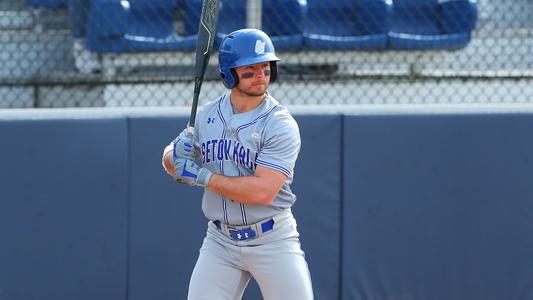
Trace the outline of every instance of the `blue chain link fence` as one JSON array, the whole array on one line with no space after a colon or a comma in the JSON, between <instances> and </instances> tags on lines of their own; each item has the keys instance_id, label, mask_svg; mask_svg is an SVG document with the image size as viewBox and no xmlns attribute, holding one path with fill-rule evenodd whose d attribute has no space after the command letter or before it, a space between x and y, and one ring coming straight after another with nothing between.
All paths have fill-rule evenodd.
<instances>
[{"instance_id":1,"label":"blue chain link fence","mask_svg":"<svg viewBox=\"0 0 533 300\"><path fill-rule=\"evenodd\" d=\"M533 102L533 19L529 17L533 11L533 1L522 0L220 0L220 12L215 47L219 44L224 35L236 29L247 27L261 28L271 36L280 57L280 81L270 86L271 93L285 105L423 104L522 103ZM0 108L55 107L188 106L192 99L195 43L202 0L0 0ZM218 76L216 51L211 59L200 102L212 99L225 91Z\"/></svg>"}]
</instances>

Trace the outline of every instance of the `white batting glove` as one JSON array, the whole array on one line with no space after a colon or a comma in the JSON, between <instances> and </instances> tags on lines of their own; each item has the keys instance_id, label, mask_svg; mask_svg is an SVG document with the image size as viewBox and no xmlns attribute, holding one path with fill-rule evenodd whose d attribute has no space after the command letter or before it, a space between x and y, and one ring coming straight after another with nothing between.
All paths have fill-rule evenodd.
<instances>
[{"instance_id":1,"label":"white batting glove","mask_svg":"<svg viewBox=\"0 0 533 300\"><path fill-rule=\"evenodd\" d=\"M197 186L206 187L211 179L212 172L205 168L201 167L195 162L191 160L180 158L174 160L174 169L177 173L172 177L178 182L192 186Z\"/></svg>"},{"instance_id":2,"label":"white batting glove","mask_svg":"<svg viewBox=\"0 0 533 300\"><path fill-rule=\"evenodd\" d=\"M197 149L200 149L194 143L194 138L192 134L185 128L171 143L173 146L173 159L179 158L183 158L193 160L197 159Z\"/></svg>"}]
</instances>

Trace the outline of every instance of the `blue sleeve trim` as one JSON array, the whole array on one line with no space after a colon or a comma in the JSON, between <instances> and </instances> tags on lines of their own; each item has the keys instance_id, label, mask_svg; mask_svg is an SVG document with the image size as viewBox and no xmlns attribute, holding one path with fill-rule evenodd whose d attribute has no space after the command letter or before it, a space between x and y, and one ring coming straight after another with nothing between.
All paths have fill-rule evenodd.
<instances>
[{"instance_id":1,"label":"blue sleeve trim","mask_svg":"<svg viewBox=\"0 0 533 300\"><path fill-rule=\"evenodd\" d=\"M226 122L222 113L221 108L222 101L225 99L226 95L223 95L219 101L218 106L217 112L222 121L224 126L226 126Z\"/></svg>"},{"instance_id":2,"label":"blue sleeve trim","mask_svg":"<svg viewBox=\"0 0 533 300\"><path fill-rule=\"evenodd\" d=\"M260 165L262 165L270 168L275 169L283 173L288 176L290 176L291 175L291 171L279 165L268 162L258 159L255 161Z\"/></svg>"}]
</instances>

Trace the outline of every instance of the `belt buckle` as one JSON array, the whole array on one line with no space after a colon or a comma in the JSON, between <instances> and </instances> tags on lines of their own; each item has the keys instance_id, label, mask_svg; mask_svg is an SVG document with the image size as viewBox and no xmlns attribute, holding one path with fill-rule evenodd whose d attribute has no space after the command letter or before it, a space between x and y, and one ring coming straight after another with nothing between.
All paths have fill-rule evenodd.
<instances>
[{"instance_id":1,"label":"belt buckle","mask_svg":"<svg viewBox=\"0 0 533 300\"><path fill-rule=\"evenodd\" d=\"M240 241L250 239L256 237L257 233L251 227L247 227L245 228L240 229L232 228L228 228L229 233L231 238L234 240L236 240Z\"/></svg>"}]
</instances>

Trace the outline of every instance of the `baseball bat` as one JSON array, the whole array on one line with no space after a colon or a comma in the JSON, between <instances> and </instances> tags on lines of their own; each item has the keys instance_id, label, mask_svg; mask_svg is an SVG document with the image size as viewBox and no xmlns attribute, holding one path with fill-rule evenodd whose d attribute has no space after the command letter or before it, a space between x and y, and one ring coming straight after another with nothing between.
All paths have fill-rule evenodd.
<instances>
[{"instance_id":1,"label":"baseball bat","mask_svg":"<svg viewBox=\"0 0 533 300\"><path fill-rule=\"evenodd\" d=\"M189 132L194 133L194 127L199 97L204 76L211 52L216 32L216 27L218 15L219 0L203 0L199 26L198 31L198 36L196 48L195 76L194 80L195 82L193 99L190 118L189 120L188 127Z\"/></svg>"}]
</instances>

